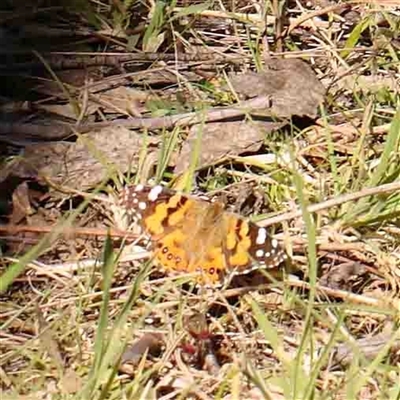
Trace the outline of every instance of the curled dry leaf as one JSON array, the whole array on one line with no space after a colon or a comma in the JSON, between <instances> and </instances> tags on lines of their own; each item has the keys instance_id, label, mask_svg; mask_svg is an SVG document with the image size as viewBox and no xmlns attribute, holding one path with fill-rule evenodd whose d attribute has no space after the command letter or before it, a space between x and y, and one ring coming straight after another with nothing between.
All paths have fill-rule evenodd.
<instances>
[{"instance_id":1,"label":"curled dry leaf","mask_svg":"<svg viewBox=\"0 0 400 400\"><path fill-rule=\"evenodd\" d=\"M119 110L124 113L139 117L145 110L144 103L152 96L144 91L125 86L119 86L119 87L108 90L98 95L98 102L102 105L104 113L113 112Z\"/></svg>"},{"instance_id":2,"label":"curled dry leaf","mask_svg":"<svg viewBox=\"0 0 400 400\"><path fill-rule=\"evenodd\" d=\"M148 352L151 354L156 354L160 352L164 343L162 335L157 333L146 333L139 339L126 349L121 358L121 363L128 363L137 364L146 352Z\"/></svg>"},{"instance_id":3,"label":"curled dry leaf","mask_svg":"<svg viewBox=\"0 0 400 400\"><path fill-rule=\"evenodd\" d=\"M12 212L10 216L9 220L11 224L16 224L29 215L33 214L33 210L30 203L29 190L27 182L23 182L17 186L12 195Z\"/></svg>"},{"instance_id":4,"label":"curled dry leaf","mask_svg":"<svg viewBox=\"0 0 400 400\"><path fill-rule=\"evenodd\" d=\"M182 148L177 161L174 172L178 174L186 170L189 166L194 155L193 152L196 146L199 135L201 135L201 141L198 161L196 165L201 166L209 164L229 155L237 155L241 153L258 150L262 144L266 133L270 132L282 126L284 124L270 122L262 123L243 121L237 121L235 122L230 122L212 123L204 125L196 125L191 128L187 139Z\"/></svg>"},{"instance_id":5,"label":"curled dry leaf","mask_svg":"<svg viewBox=\"0 0 400 400\"><path fill-rule=\"evenodd\" d=\"M250 72L240 75L230 76L231 83L235 91L239 94L247 98L251 98L261 96L270 96L271 101L271 105L268 109L264 111L263 115L271 115L283 118L288 118L295 115L316 118L318 106L323 100L325 89L312 70L305 62L295 59L269 59L263 72Z\"/></svg>"},{"instance_id":6,"label":"curled dry leaf","mask_svg":"<svg viewBox=\"0 0 400 400\"><path fill-rule=\"evenodd\" d=\"M139 117L145 110L144 104L151 96L143 91L124 86L110 89L97 94L91 94L85 106L83 115L87 117L96 113L101 107L101 111L105 114L110 113L120 113L124 115L129 115ZM77 116L74 108L70 102L65 104L40 104L36 105L36 108L57 115L75 120Z\"/></svg>"},{"instance_id":7,"label":"curled dry leaf","mask_svg":"<svg viewBox=\"0 0 400 400\"><path fill-rule=\"evenodd\" d=\"M367 272L367 270L362 264L355 262L346 262L348 263L343 263L334 267L328 271L321 277L320 282L321 285L329 287L335 289L350 290L355 281L361 276Z\"/></svg>"}]
</instances>

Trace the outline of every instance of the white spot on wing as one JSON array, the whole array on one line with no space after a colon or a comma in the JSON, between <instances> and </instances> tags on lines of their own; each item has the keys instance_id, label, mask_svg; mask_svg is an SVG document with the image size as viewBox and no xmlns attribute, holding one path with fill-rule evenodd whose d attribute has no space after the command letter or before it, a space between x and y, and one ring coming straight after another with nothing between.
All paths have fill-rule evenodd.
<instances>
[{"instance_id":1,"label":"white spot on wing","mask_svg":"<svg viewBox=\"0 0 400 400\"><path fill-rule=\"evenodd\" d=\"M151 201L155 201L158 197L161 192L162 192L163 188L162 186L158 185L154 187L150 190L150 191L148 195L148 199Z\"/></svg>"},{"instance_id":2,"label":"white spot on wing","mask_svg":"<svg viewBox=\"0 0 400 400\"><path fill-rule=\"evenodd\" d=\"M262 249L258 249L255 254L257 258L262 258L264 255L264 251Z\"/></svg>"},{"instance_id":3,"label":"white spot on wing","mask_svg":"<svg viewBox=\"0 0 400 400\"><path fill-rule=\"evenodd\" d=\"M267 237L267 232L265 228L259 228L258 233L256 240L256 244L260 245L264 244Z\"/></svg>"},{"instance_id":4,"label":"white spot on wing","mask_svg":"<svg viewBox=\"0 0 400 400\"><path fill-rule=\"evenodd\" d=\"M273 239L271 242L272 247L276 249L278 247L278 243L276 239Z\"/></svg>"},{"instance_id":5,"label":"white spot on wing","mask_svg":"<svg viewBox=\"0 0 400 400\"><path fill-rule=\"evenodd\" d=\"M138 184L137 186L136 184L135 190L134 188L135 192L139 192L143 190L144 189L144 185L140 184Z\"/></svg>"},{"instance_id":6,"label":"white spot on wing","mask_svg":"<svg viewBox=\"0 0 400 400\"><path fill-rule=\"evenodd\" d=\"M138 209L145 210L147 206L145 202L139 202L138 207L140 208Z\"/></svg>"}]
</instances>

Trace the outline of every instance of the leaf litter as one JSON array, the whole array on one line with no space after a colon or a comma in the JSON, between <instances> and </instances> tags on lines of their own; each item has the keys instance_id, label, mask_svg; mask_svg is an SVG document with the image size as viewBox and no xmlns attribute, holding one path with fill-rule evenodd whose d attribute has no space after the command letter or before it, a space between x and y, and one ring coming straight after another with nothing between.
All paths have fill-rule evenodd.
<instances>
[{"instance_id":1,"label":"leaf litter","mask_svg":"<svg viewBox=\"0 0 400 400\"><path fill-rule=\"evenodd\" d=\"M232 206L238 198L232 188L241 188L243 204L250 196L249 183L262 190L265 215L298 210L303 195L308 203L318 203L352 192L361 194L383 153L387 137L393 137L387 173L379 183L396 183L398 176L399 139L395 97L399 73L388 60L395 59L397 11L377 0L373 9L360 2L338 8L330 2L293 3L282 11L271 9L263 19L256 6L240 1L235 9L216 5L184 6L172 10L159 1L148 8L133 4L128 18L121 25L104 12L103 25L115 23L127 31L107 42L109 54L79 54L71 37L102 42L114 29L91 26L93 37L86 28L95 12L78 10L83 19L62 10L75 28L64 46L75 53L63 56L48 39L50 31L33 41L48 62L47 68L16 40L5 42L3 47L14 54L7 73L31 90L29 98L17 111L12 91L2 110L11 110L0 126L0 140L8 145L0 178L4 207L2 272L31 251L46 231L14 236L5 223L30 227L51 226L72 216L72 228L38 255L30 258L24 273L15 278L1 298L1 322L4 333L0 360L2 388L6 395L90 394L95 399L98 388L117 398L119 388L103 386L110 375L102 374L90 381L96 331L102 296L111 296L105 343L128 347L115 349L116 378L138 398L176 398L183 393L191 398L262 398L283 398L296 396L284 382L296 375L287 369L287 360L301 359L299 369L316 368L315 373L307 375L308 387L301 386L301 398L312 391L317 398L341 398L355 384L349 374L355 362L365 377L357 381L358 398L395 397L399 357L398 319L399 269L399 188L368 196L370 207L346 202L320 209L313 220L317 233L313 242L307 224L301 219L289 220L273 230L291 255L291 278L272 276L270 285L262 273L239 279L220 293L204 293L181 287L155 269L141 284L131 310L121 309L143 271L142 262L120 260L109 293L104 293L99 259L107 230L114 223L108 196L83 206L88 192L105 183L107 196L137 174L137 181L171 182L191 167L199 145L192 184L195 192L227 193ZM51 322L49 348L44 350L32 325L39 320L34 304L38 304L46 323ZM284 59L270 51L273 57L257 54L265 28L270 46L276 44L269 35L287 46ZM138 52L126 52L129 24L137 18L134 35ZM270 322L270 336L263 334L264 319L253 311L255 300ZM58 356L50 347L65 355L64 377L56 369ZM318 261L316 296L312 297L312 263ZM73 228L94 228L103 234L79 236ZM48 11L38 8L43 28L52 26ZM304 179L302 189L294 187L296 173ZM127 323L119 325L117 341L112 328L124 317ZM262 108L248 102L262 97L266 100ZM312 319L306 319L307 305L314 303ZM126 18L123 4L113 17ZM355 218L350 222L343 219L350 211ZM258 162L274 154L272 163ZM10 27L18 22L8 13ZM385 366L390 372L386 375L376 365ZM303 322L312 326L312 338ZM315 245L317 259L310 255ZM192 321L201 321L195 330Z\"/></svg>"}]
</instances>

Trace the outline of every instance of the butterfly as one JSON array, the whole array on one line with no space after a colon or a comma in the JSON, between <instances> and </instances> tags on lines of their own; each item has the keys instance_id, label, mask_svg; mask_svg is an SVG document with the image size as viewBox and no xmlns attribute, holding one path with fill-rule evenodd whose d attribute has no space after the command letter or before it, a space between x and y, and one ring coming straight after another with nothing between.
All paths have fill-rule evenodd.
<instances>
[{"instance_id":1,"label":"butterfly","mask_svg":"<svg viewBox=\"0 0 400 400\"><path fill-rule=\"evenodd\" d=\"M124 187L119 195L118 203L122 208L128 219L138 222L141 229L150 239L155 260L168 274L191 273L195 274L197 283L203 286L219 286L234 274L245 274L260 268L274 268L284 261L287 257L276 240L270 237L266 228L261 227L239 215L226 211L222 202L214 202L169 189L160 185L152 186L138 185Z\"/></svg>"}]
</instances>

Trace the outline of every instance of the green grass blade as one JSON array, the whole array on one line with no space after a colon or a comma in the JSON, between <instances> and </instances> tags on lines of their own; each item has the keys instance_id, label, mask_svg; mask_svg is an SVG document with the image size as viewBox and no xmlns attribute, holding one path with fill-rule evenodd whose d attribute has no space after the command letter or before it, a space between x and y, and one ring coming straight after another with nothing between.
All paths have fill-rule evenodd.
<instances>
[{"instance_id":1,"label":"green grass blade","mask_svg":"<svg viewBox=\"0 0 400 400\"><path fill-rule=\"evenodd\" d=\"M110 291L114 267L115 259L112 248L112 244L109 236L107 236L104 246L102 267L103 287L103 300L101 306L94 348L94 353L95 355L92 369L89 375L89 380L94 386L94 384L98 377L104 354L107 340L108 313L110 298Z\"/></svg>"},{"instance_id":2,"label":"green grass blade","mask_svg":"<svg viewBox=\"0 0 400 400\"><path fill-rule=\"evenodd\" d=\"M282 364L286 375L283 378L285 382L285 387L281 388L287 393L289 392L291 397L297 399L301 397L305 390L308 379L304 374L301 368L297 368L297 364L293 363L293 359L285 353L283 343L279 337L278 333L274 327L269 321L264 313L256 302L252 298L251 303L252 310L255 318L266 339L273 349L275 354ZM293 381L295 378L296 382Z\"/></svg>"},{"instance_id":3,"label":"green grass blade","mask_svg":"<svg viewBox=\"0 0 400 400\"><path fill-rule=\"evenodd\" d=\"M155 176L156 183L160 182L170 161L171 157L176 149L179 137L179 134L181 130L180 127L176 127L170 134L164 133L163 137L162 144L159 154L159 159Z\"/></svg>"},{"instance_id":4,"label":"green grass blade","mask_svg":"<svg viewBox=\"0 0 400 400\"><path fill-rule=\"evenodd\" d=\"M366 184L367 187L372 187L377 186L382 183L387 183L397 181L400 179L399 173L400 157L400 107L396 113L392 121L382 154L379 160L379 163L371 177ZM343 217L342 225L350 224L355 225L364 219L365 220L372 218L376 219L380 215L371 214L371 210L382 201L382 197L373 198L371 197L366 197L361 199L349 209ZM394 209L391 210L392 213L400 210L400 204L394 204ZM385 208L389 203L387 197L384 201ZM397 197L395 193L392 197Z\"/></svg>"},{"instance_id":5,"label":"green grass blade","mask_svg":"<svg viewBox=\"0 0 400 400\"><path fill-rule=\"evenodd\" d=\"M343 50L340 54L341 58L345 58L351 53L351 49L354 48L359 41L363 32L369 27L371 23L369 17L360 21L354 28L350 34L344 46L346 50Z\"/></svg>"},{"instance_id":6,"label":"green grass blade","mask_svg":"<svg viewBox=\"0 0 400 400\"><path fill-rule=\"evenodd\" d=\"M400 103L399 108L396 113L392 121L383 151L380 160L379 164L372 176L369 183L369 186L375 186L385 180L388 174L391 169L391 164L396 162L400 162Z\"/></svg>"},{"instance_id":7,"label":"green grass blade","mask_svg":"<svg viewBox=\"0 0 400 400\"><path fill-rule=\"evenodd\" d=\"M146 51L149 47L151 42L155 40L159 34L162 27L165 21L165 10L166 4L162 1L158 0L155 4L150 22L147 28L143 38L143 49Z\"/></svg>"},{"instance_id":8,"label":"green grass blade","mask_svg":"<svg viewBox=\"0 0 400 400\"><path fill-rule=\"evenodd\" d=\"M31 261L36 259L46 251L48 250L51 245L71 227L73 222L85 209L91 200L89 195L88 198L81 204L63 221L56 226L54 228L51 232L47 234L30 250L19 259L19 261L12 264L7 269L0 277L0 294L5 293L8 288L19 275L22 274L26 267ZM95 195L102 186L100 184L98 188L93 194Z\"/></svg>"},{"instance_id":9,"label":"green grass blade","mask_svg":"<svg viewBox=\"0 0 400 400\"><path fill-rule=\"evenodd\" d=\"M186 7L183 7L177 12L169 19L169 22L171 22L182 17L199 14L200 13L210 8L211 2L204 2L206 3L192 4Z\"/></svg>"},{"instance_id":10,"label":"green grass blade","mask_svg":"<svg viewBox=\"0 0 400 400\"><path fill-rule=\"evenodd\" d=\"M307 347L306 343L309 339L312 345L312 329L314 321L313 315L313 311L315 303L316 290L317 272L316 232L315 225L309 212L308 214L307 207L308 203L304 195L305 191L304 187L304 183L301 177L297 172L294 163L293 165L293 180L295 185L300 207L302 211L307 237L307 252L309 267L308 273L309 275L310 287L305 319L304 324L304 330L299 348L297 353L296 362L296 367L294 371L296 376L294 382L295 387L293 392L294 396L300 396L296 386L298 384L304 382L301 376L303 355ZM295 160L293 152L291 152L291 159ZM304 388L299 388L302 394L304 392Z\"/></svg>"}]
</instances>

